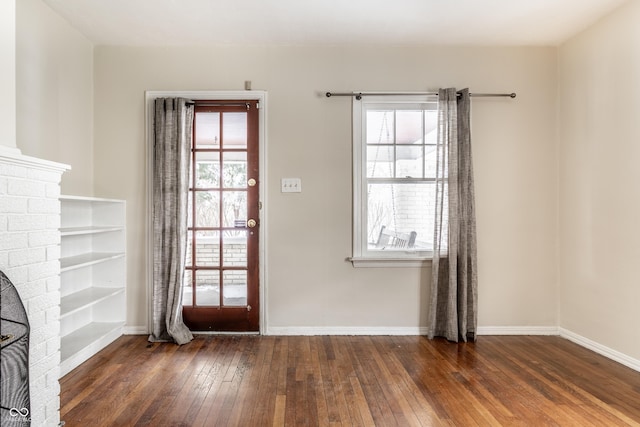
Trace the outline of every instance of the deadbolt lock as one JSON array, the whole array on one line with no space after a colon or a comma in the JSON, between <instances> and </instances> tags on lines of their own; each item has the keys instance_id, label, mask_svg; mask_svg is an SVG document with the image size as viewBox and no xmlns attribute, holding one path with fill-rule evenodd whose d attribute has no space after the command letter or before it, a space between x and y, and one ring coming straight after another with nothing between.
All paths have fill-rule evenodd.
<instances>
[{"instance_id":1,"label":"deadbolt lock","mask_svg":"<svg viewBox=\"0 0 640 427\"><path fill-rule=\"evenodd\" d=\"M256 180L254 178L250 178L247 183L249 187L252 187L256 185Z\"/></svg>"},{"instance_id":2,"label":"deadbolt lock","mask_svg":"<svg viewBox=\"0 0 640 427\"><path fill-rule=\"evenodd\" d=\"M256 220L252 219L249 219L247 222L247 226L250 228L254 228L257 224Z\"/></svg>"}]
</instances>

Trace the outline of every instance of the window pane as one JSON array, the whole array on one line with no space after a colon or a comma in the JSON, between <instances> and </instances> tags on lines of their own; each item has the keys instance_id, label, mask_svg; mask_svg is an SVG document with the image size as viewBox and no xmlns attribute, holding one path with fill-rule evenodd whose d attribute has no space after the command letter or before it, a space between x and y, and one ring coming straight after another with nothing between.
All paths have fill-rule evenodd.
<instances>
[{"instance_id":1,"label":"window pane","mask_svg":"<svg viewBox=\"0 0 640 427\"><path fill-rule=\"evenodd\" d=\"M425 135L424 139L426 144L437 144L437 110L424 110L425 118L425 130L424 128Z\"/></svg>"},{"instance_id":2,"label":"window pane","mask_svg":"<svg viewBox=\"0 0 640 427\"><path fill-rule=\"evenodd\" d=\"M196 191L196 227L220 227L219 219L220 193L217 191Z\"/></svg>"},{"instance_id":3,"label":"window pane","mask_svg":"<svg viewBox=\"0 0 640 427\"><path fill-rule=\"evenodd\" d=\"M396 178L422 178L423 174L423 146L408 145L406 146L396 146Z\"/></svg>"},{"instance_id":4,"label":"window pane","mask_svg":"<svg viewBox=\"0 0 640 427\"><path fill-rule=\"evenodd\" d=\"M223 152L223 184L225 188L247 188L247 152Z\"/></svg>"},{"instance_id":5,"label":"window pane","mask_svg":"<svg viewBox=\"0 0 640 427\"><path fill-rule=\"evenodd\" d=\"M394 173L393 169L394 155L394 147L392 146L373 145L367 147L367 177L372 178L388 178L393 177Z\"/></svg>"},{"instance_id":6,"label":"window pane","mask_svg":"<svg viewBox=\"0 0 640 427\"><path fill-rule=\"evenodd\" d=\"M203 112L195 114L195 145L199 148L215 148L219 147L220 141L220 113L215 112L207 113L201 113Z\"/></svg>"},{"instance_id":7,"label":"window pane","mask_svg":"<svg viewBox=\"0 0 640 427\"><path fill-rule=\"evenodd\" d=\"M433 241L435 187L434 183L420 182L421 183L391 184L368 184L367 223L367 238L369 250L394 250L394 248L376 247L379 239L382 226L393 231L404 233L417 232L414 250L431 250ZM404 247L399 249L405 251Z\"/></svg>"},{"instance_id":8,"label":"window pane","mask_svg":"<svg viewBox=\"0 0 640 427\"><path fill-rule=\"evenodd\" d=\"M236 227L236 221L240 222L247 219L247 193L244 191L227 191L223 193L223 227Z\"/></svg>"},{"instance_id":9,"label":"window pane","mask_svg":"<svg viewBox=\"0 0 640 427\"><path fill-rule=\"evenodd\" d=\"M220 295L219 290L219 276L220 272L217 270L198 270L195 272L196 276L196 305L201 306L219 306Z\"/></svg>"},{"instance_id":10,"label":"window pane","mask_svg":"<svg viewBox=\"0 0 640 427\"><path fill-rule=\"evenodd\" d=\"M425 178L436 178L436 171L437 153L436 146L430 145L425 146ZM448 170L447 165L444 165L446 171Z\"/></svg>"},{"instance_id":11,"label":"window pane","mask_svg":"<svg viewBox=\"0 0 640 427\"><path fill-rule=\"evenodd\" d=\"M196 155L196 188L220 188L220 165L219 152L198 152Z\"/></svg>"},{"instance_id":12,"label":"window pane","mask_svg":"<svg viewBox=\"0 0 640 427\"><path fill-rule=\"evenodd\" d=\"M370 110L366 112L366 144L394 144L394 110L382 111L378 111Z\"/></svg>"},{"instance_id":13,"label":"window pane","mask_svg":"<svg viewBox=\"0 0 640 427\"><path fill-rule=\"evenodd\" d=\"M396 144L409 144L422 143L423 134L422 125L422 110L414 111L400 110L396 112Z\"/></svg>"},{"instance_id":14,"label":"window pane","mask_svg":"<svg viewBox=\"0 0 640 427\"><path fill-rule=\"evenodd\" d=\"M246 148L247 144L247 112L227 112L223 114L223 148Z\"/></svg>"},{"instance_id":15,"label":"window pane","mask_svg":"<svg viewBox=\"0 0 640 427\"><path fill-rule=\"evenodd\" d=\"M228 306L247 306L247 271L227 270L223 272L223 305Z\"/></svg>"}]
</instances>

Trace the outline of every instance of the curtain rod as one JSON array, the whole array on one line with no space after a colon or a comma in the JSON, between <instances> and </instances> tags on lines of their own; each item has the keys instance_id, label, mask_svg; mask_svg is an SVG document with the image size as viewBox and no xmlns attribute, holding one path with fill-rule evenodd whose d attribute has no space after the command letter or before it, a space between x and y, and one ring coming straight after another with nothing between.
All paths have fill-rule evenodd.
<instances>
[{"instance_id":1,"label":"curtain rod","mask_svg":"<svg viewBox=\"0 0 640 427\"><path fill-rule=\"evenodd\" d=\"M354 97L358 100L362 99L363 96L396 96L400 95L407 96L416 96L420 95L425 96L438 96L438 92L350 92L340 93L326 92L326 96L327 98L335 96L345 96ZM516 97L516 93L470 93L469 95L473 97L507 97L514 98Z\"/></svg>"}]
</instances>

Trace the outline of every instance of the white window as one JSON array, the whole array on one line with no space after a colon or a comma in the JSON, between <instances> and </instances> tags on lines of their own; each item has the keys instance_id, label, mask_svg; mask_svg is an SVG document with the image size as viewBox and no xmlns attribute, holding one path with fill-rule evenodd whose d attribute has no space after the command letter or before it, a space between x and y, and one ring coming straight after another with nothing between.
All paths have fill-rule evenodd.
<instances>
[{"instance_id":1,"label":"white window","mask_svg":"<svg viewBox=\"0 0 640 427\"><path fill-rule=\"evenodd\" d=\"M354 215L353 258L354 266L420 265L432 257L433 236L434 230L437 124L437 97L421 96L365 96L353 102Z\"/></svg>"}]
</instances>

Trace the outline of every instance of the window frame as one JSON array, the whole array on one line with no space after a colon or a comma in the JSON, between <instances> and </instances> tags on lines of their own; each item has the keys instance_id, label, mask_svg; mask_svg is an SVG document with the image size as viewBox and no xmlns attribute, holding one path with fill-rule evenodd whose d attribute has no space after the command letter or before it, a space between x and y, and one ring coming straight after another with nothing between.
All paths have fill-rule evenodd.
<instances>
[{"instance_id":1,"label":"window frame","mask_svg":"<svg viewBox=\"0 0 640 427\"><path fill-rule=\"evenodd\" d=\"M368 179L366 175L367 167L367 161L366 154L367 150L366 133L366 112L370 106L388 105L390 109L401 109L396 107L404 106L424 109L424 104L435 104L433 109L437 110L438 96L430 95L397 95L375 96L371 95L352 100L352 117L353 201L352 256L350 260L354 267L419 267L430 266L434 253L430 250L414 250L372 251L368 249L367 235L368 209L367 191ZM397 180L399 184L410 182L403 178L391 178L390 182Z\"/></svg>"}]
</instances>

